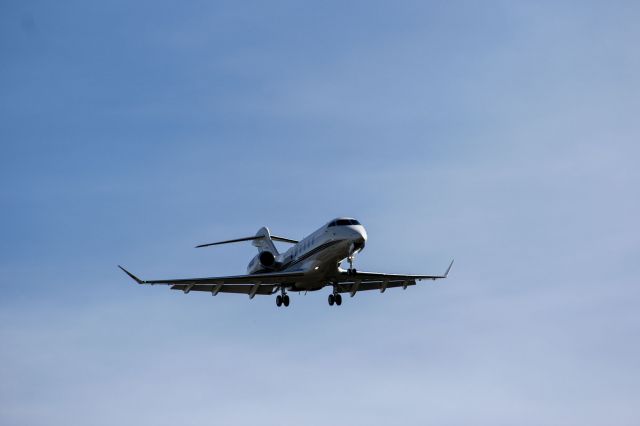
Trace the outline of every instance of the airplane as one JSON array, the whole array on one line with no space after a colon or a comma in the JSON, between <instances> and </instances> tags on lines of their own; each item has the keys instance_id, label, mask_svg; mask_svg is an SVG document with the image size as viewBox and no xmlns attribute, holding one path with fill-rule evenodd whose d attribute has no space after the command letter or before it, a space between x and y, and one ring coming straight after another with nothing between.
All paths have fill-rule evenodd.
<instances>
[{"instance_id":1,"label":"airplane","mask_svg":"<svg viewBox=\"0 0 640 426\"><path fill-rule=\"evenodd\" d=\"M300 241L272 235L267 227L263 227L253 236L198 245L197 248L248 241L258 248L258 253L248 264L246 275L199 278L152 280L142 280L118 264L118 267L138 284L159 285L170 285L172 290L180 290L187 294L192 291L210 292L214 296L223 293L247 294L251 300L257 295L271 295L278 293L275 301L277 306L289 306L290 302L288 292L316 291L328 286L332 287L332 293L328 297L328 305L342 305L342 293L349 293L352 298L360 291L377 290L383 293L389 288L401 287L405 290L419 281L446 279L453 265L453 259L443 275L413 275L391 274L357 271L353 265L355 255L364 249L367 238L366 230L355 218L341 217L330 221ZM286 251L280 254L273 241L294 244ZM340 267L345 258L349 264L349 268L345 270Z\"/></svg>"}]
</instances>

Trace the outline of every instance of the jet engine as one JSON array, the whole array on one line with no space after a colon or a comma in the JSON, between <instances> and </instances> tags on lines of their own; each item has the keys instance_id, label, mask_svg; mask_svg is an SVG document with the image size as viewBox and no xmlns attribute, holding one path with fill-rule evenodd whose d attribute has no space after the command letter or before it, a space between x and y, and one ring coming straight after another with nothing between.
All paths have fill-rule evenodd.
<instances>
[{"instance_id":1,"label":"jet engine","mask_svg":"<svg viewBox=\"0 0 640 426\"><path fill-rule=\"evenodd\" d=\"M275 257L272 252L267 251L262 251L258 256L260 264L264 267L267 268L274 268L272 267L276 264Z\"/></svg>"},{"instance_id":2,"label":"jet engine","mask_svg":"<svg viewBox=\"0 0 640 426\"><path fill-rule=\"evenodd\" d=\"M262 251L252 259L248 266L247 271L250 274L256 273L262 271L271 271L275 270L280 266L275 257L273 253L269 251Z\"/></svg>"}]
</instances>

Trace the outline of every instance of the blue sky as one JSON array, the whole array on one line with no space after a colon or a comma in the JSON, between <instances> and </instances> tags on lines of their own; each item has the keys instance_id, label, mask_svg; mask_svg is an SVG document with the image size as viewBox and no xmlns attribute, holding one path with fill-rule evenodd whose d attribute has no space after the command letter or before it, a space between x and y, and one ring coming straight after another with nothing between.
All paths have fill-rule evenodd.
<instances>
[{"instance_id":1,"label":"blue sky","mask_svg":"<svg viewBox=\"0 0 640 426\"><path fill-rule=\"evenodd\" d=\"M4 425L335 424L638 425L640 358L638 191L640 66L637 2L268 2L6 2L0 4L0 205L2 213L0 247L0 422ZM255 250L248 244L194 251L194 244L252 234L263 224L278 234L298 239L339 214L356 217L367 226L370 241L357 262L358 269L415 273L442 272L452 256L457 262L447 282L348 298L339 309L328 307L325 292L293 296L290 309L276 309L272 298L180 293L134 285L114 265L121 263L145 278L241 274Z\"/></svg>"}]
</instances>

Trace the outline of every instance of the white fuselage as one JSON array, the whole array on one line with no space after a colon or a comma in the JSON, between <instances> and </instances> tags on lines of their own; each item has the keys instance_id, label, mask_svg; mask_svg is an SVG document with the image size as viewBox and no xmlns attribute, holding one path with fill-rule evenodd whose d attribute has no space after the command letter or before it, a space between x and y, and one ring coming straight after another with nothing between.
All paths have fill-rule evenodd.
<instances>
[{"instance_id":1,"label":"white fuselage","mask_svg":"<svg viewBox=\"0 0 640 426\"><path fill-rule=\"evenodd\" d=\"M279 254L275 257L278 271L286 272L300 270L305 271L305 277L290 287L294 290L317 290L330 283L332 277L339 273L339 263L345 259L353 256L364 248L367 237L366 229L354 219L346 218L339 218L328 223L300 241L283 253ZM248 273L264 272L259 267L259 260L257 255L248 266Z\"/></svg>"}]
</instances>

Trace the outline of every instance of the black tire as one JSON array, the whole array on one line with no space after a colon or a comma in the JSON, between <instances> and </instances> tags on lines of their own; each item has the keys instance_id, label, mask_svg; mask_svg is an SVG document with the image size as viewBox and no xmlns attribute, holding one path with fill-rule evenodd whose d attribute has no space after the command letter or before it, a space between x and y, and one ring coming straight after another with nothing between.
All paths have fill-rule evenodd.
<instances>
[{"instance_id":1,"label":"black tire","mask_svg":"<svg viewBox=\"0 0 640 426\"><path fill-rule=\"evenodd\" d=\"M276 300L276 304L279 308L281 306L283 302L282 297L281 295L277 295Z\"/></svg>"},{"instance_id":2,"label":"black tire","mask_svg":"<svg viewBox=\"0 0 640 426\"><path fill-rule=\"evenodd\" d=\"M284 306L287 307L289 306L290 302L289 296L288 295L284 295L283 300Z\"/></svg>"},{"instance_id":3,"label":"black tire","mask_svg":"<svg viewBox=\"0 0 640 426\"><path fill-rule=\"evenodd\" d=\"M330 294L328 297L328 302L330 306L333 306L335 302L335 299L333 294Z\"/></svg>"},{"instance_id":4,"label":"black tire","mask_svg":"<svg viewBox=\"0 0 640 426\"><path fill-rule=\"evenodd\" d=\"M342 299L341 294L336 294L335 297L335 301L336 305L340 306L342 302Z\"/></svg>"}]
</instances>

